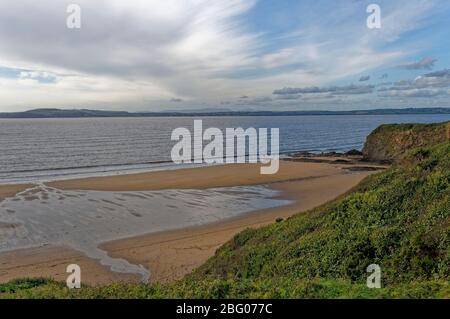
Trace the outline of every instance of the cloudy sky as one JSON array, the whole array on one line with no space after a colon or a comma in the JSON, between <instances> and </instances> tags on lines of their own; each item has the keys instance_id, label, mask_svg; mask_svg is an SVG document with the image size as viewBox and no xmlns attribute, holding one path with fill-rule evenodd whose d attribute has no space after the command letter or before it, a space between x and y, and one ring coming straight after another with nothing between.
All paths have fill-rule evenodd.
<instances>
[{"instance_id":1,"label":"cloudy sky","mask_svg":"<svg viewBox=\"0 0 450 319\"><path fill-rule=\"evenodd\" d=\"M0 0L0 111L20 111L40 107L81 108L142 111L209 109L252 110L333 110L379 108L450 106L450 1L446 0L341 0L163 0ZM371 3L378 3L381 9L381 29L368 29L366 22L368 15L366 8ZM66 25L68 5L74 3L81 7L81 29L69 29Z\"/></svg>"}]
</instances>

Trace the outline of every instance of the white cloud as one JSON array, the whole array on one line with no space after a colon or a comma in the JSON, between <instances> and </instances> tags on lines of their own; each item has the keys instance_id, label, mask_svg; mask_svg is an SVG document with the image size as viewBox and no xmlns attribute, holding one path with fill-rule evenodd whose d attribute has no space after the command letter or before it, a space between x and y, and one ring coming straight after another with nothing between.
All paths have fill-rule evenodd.
<instances>
[{"instance_id":1,"label":"white cloud","mask_svg":"<svg viewBox=\"0 0 450 319\"><path fill-rule=\"evenodd\" d=\"M82 29L66 29L66 7L72 0L28 0L14 1L0 0L0 67L23 69L17 79L0 79L0 110L50 106L61 107L93 107L133 109L152 109L165 108L172 99L178 99L180 105L197 105L204 103L215 105L243 94L253 96L247 103L270 102L266 97L277 87L325 86L347 77L358 75L399 60L410 52L403 50L382 48L385 43L394 41L404 33L424 23L423 16L433 8L434 1L398 1L386 10L381 31L372 32L365 27L364 21L353 19L355 13L351 6L343 5L338 12L323 10L323 19L272 38L262 32L250 31L244 16L254 8L256 0L80 0L75 1L81 6Z\"/></svg>"}]
</instances>

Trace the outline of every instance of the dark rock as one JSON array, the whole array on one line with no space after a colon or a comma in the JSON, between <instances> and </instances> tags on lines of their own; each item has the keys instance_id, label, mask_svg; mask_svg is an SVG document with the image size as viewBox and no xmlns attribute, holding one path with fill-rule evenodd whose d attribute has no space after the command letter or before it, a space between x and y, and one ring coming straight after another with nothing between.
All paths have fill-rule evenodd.
<instances>
[{"instance_id":1,"label":"dark rock","mask_svg":"<svg viewBox=\"0 0 450 319\"><path fill-rule=\"evenodd\" d=\"M361 156L364 154L361 151L354 149L351 150L345 153L346 156Z\"/></svg>"}]
</instances>

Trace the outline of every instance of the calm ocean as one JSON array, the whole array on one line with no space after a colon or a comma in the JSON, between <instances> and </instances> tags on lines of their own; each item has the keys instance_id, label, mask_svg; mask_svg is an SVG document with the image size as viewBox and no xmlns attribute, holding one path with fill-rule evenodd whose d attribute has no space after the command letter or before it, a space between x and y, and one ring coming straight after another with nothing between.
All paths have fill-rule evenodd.
<instances>
[{"instance_id":1,"label":"calm ocean","mask_svg":"<svg viewBox=\"0 0 450 319\"><path fill-rule=\"evenodd\" d=\"M172 129L179 127L185 127L192 130L194 117L167 117L165 118L98 118L76 119L18 119L0 120L0 183L16 183L28 181L41 181L71 177L110 174L156 169L168 169L173 168L170 158L171 147L176 143L170 140ZM450 115L401 115L355 116L287 116L265 117L203 117L203 128L216 127L223 129L230 127L280 128L280 152L285 153L296 151L346 151L352 149L361 149L367 135L380 124L415 122L425 123L446 121L450 120Z\"/></svg>"}]
</instances>

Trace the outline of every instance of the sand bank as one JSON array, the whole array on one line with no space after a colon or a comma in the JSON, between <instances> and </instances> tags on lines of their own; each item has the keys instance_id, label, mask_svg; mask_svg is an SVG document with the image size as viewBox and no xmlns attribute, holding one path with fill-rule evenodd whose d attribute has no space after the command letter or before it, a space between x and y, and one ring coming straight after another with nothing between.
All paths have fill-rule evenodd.
<instances>
[{"instance_id":1,"label":"sand bank","mask_svg":"<svg viewBox=\"0 0 450 319\"><path fill-rule=\"evenodd\" d=\"M33 185L27 184L24 184L20 185L0 185L0 201L8 197L12 197L16 195L16 194L26 190L28 188L32 186Z\"/></svg>"}]
</instances>

